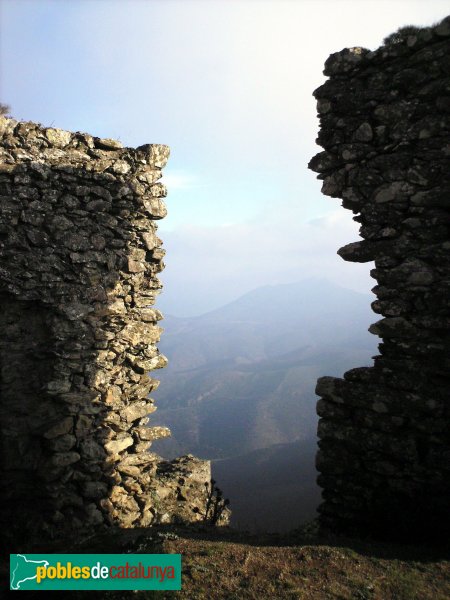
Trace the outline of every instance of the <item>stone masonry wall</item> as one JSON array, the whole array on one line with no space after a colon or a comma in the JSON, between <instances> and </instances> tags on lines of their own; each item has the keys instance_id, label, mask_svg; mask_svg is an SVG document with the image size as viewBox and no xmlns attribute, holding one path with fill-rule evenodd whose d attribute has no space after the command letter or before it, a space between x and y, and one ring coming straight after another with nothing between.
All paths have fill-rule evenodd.
<instances>
[{"instance_id":1,"label":"stone masonry wall","mask_svg":"<svg viewBox=\"0 0 450 600\"><path fill-rule=\"evenodd\" d=\"M330 56L325 65L326 83L314 91L320 118L319 144L324 148L308 165L323 179L323 193L343 200L343 206L353 211L363 239L341 248L338 253L346 260L358 262L376 261L371 275L377 280L373 310L382 316L369 330L382 338L373 367L351 369L343 378L323 377L317 383L320 449L317 458L324 501L320 508L322 524L338 529L370 533L394 538L418 536L447 539L450 532L450 397L449 374L450 238L450 17L440 24L401 38L372 52L362 48L349 48Z\"/></svg>"},{"instance_id":2,"label":"stone masonry wall","mask_svg":"<svg viewBox=\"0 0 450 600\"><path fill-rule=\"evenodd\" d=\"M34 535L63 536L67 531L94 528L114 524L122 527L141 526L170 521L193 521L203 519L207 488L211 476L209 463L189 456L168 463L148 450L153 440L171 433L165 428L147 426L148 416L156 409L149 395L160 383L147 373L167 364L156 345L162 331L158 324L163 315L153 306L160 286L157 275L163 267L163 255L155 221L166 216L164 185L158 182L170 151L164 145L145 145L135 149L125 148L117 141L0 118L0 354L1 524L1 530L17 543Z\"/></svg>"}]
</instances>

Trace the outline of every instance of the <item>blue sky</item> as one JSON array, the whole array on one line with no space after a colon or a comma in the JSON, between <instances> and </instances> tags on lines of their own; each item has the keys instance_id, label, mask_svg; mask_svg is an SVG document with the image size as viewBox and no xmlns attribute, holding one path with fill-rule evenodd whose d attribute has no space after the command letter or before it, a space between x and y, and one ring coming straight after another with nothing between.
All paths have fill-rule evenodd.
<instances>
[{"instance_id":1,"label":"blue sky","mask_svg":"<svg viewBox=\"0 0 450 600\"><path fill-rule=\"evenodd\" d=\"M449 13L449 1L354 0L1 0L1 29L0 100L11 105L13 117L119 139L130 147L146 143L165 143L171 147L171 158L165 174L169 215L159 226L167 251L166 270L161 277L166 287L159 304L174 315L195 314L218 306L259 285L284 283L314 276L329 278L355 290L369 292L374 282L367 276L370 266L347 264L335 255L339 246L357 239L357 228L338 200L322 197L319 183L305 165L319 149L315 144L318 124L312 91L323 82L323 64L330 53L349 46L379 47L384 37L404 24L429 25Z\"/></svg>"}]
</instances>

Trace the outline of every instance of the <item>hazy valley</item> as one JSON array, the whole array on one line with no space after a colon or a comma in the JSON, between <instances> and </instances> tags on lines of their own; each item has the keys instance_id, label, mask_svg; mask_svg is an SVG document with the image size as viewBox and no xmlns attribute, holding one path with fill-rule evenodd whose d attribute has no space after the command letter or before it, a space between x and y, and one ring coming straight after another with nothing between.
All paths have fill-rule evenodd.
<instances>
[{"instance_id":1,"label":"hazy valley","mask_svg":"<svg viewBox=\"0 0 450 600\"><path fill-rule=\"evenodd\" d=\"M213 460L213 471L225 494L232 500L234 525L252 529L284 530L312 517L319 499L314 462L316 446L315 382L320 375L339 375L349 368L368 364L376 349L377 340L366 331L373 318L369 296L341 288L324 280L309 279L299 283L258 288L224 307L195 318L179 318L166 316L160 349L169 359L169 366L158 374L162 384L154 395L159 409L151 421L171 427L172 437L155 443L154 450L167 457L188 453Z\"/></svg>"}]
</instances>

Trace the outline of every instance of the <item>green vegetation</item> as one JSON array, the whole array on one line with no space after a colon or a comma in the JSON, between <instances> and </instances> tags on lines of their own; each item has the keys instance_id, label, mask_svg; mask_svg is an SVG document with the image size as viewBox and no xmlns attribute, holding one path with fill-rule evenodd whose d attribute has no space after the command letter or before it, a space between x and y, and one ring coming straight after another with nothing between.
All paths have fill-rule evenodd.
<instances>
[{"instance_id":1,"label":"green vegetation","mask_svg":"<svg viewBox=\"0 0 450 600\"><path fill-rule=\"evenodd\" d=\"M423 28L411 25L407 25L400 28L395 32L384 38L382 42L386 45L389 45L401 43L406 41L408 36L413 36L420 32Z\"/></svg>"},{"instance_id":2,"label":"green vegetation","mask_svg":"<svg viewBox=\"0 0 450 600\"><path fill-rule=\"evenodd\" d=\"M222 491L219 487L216 486L216 480L211 479L210 485L206 484L208 491L208 496L205 515L204 516L204 521L213 525L216 525L219 521L226 508L230 503L229 499L224 498Z\"/></svg>"}]
</instances>

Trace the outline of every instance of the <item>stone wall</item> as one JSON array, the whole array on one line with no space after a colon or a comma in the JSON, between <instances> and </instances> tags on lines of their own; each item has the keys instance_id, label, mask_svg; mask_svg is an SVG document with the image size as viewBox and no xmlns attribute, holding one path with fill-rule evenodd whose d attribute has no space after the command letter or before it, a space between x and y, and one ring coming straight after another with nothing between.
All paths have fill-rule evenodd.
<instances>
[{"instance_id":1,"label":"stone wall","mask_svg":"<svg viewBox=\"0 0 450 600\"><path fill-rule=\"evenodd\" d=\"M164 145L144 145L136 149L124 148L116 141L0 118L0 378L1 493L1 529L17 543L34 535L61 536L70 531L115 524L122 527L143 526L161 522L202 520L211 465L188 455L169 464L148 450L153 440L170 434L166 428L146 425L155 407L149 395L160 383L147 373L167 363L156 347L162 330L158 324L163 315L153 306L161 285L156 275L163 269L161 241L156 234L156 220L165 217L165 188L159 181L170 150Z\"/></svg>"},{"instance_id":2,"label":"stone wall","mask_svg":"<svg viewBox=\"0 0 450 600\"><path fill-rule=\"evenodd\" d=\"M324 148L308 165L323 179L323 193L343 200L343 206L353 211L363 239L341 248L338 253L346 260L358 262L376 261L371 276L377 280L373 310L383 316L369 330L383 339L372 367L349 370L342 379L322 376L317 385L320 441L317 460L324 501L320 508L322 524L338 529L372 533L393 538L413 536L448 539L450 531L450 396L449 375L450 237L450 17L440 24L409 35L397 35L397 43L389 43L373 52L360 48L349 48L330 56L325 65L326 83L314 91L320 118L319 144Z\"/></svg>"}]
</instances>

